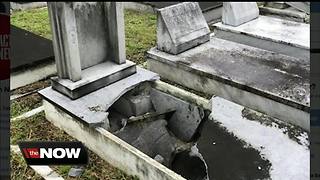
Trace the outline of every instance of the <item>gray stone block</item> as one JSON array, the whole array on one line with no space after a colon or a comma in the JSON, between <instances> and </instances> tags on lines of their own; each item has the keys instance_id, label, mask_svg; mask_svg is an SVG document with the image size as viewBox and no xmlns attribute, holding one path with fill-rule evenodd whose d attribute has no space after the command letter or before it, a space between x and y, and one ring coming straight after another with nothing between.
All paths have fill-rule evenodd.
<instances>
[{"instance_id":1,"label":"gray stone block","mask_svg":"<svg viewBox=\"0 0 320 180\"><path fill-rule=\"evenodd\" d=\"M210 40L209 35L210 31L205 19L199 6L197 2L185 2L163 8L158 10L157 19L158 19L157 28L157 47L159 50L173 54L178 54L187 50L194 47L204 43Z\"/></svg>"},{"instance_id":2,"label":"gray stone block","mask_svg":"<svg viewBox=\"0 0 320 180\"><path fill-rule=\"evenodd\" d=\"M67 79L63 79L56 77L52 77L52 86L54 90L56 90L72 99L76 99L92 92L103 87L120 80L133 74L136 73L136 67L134 62L128 61L124 64L119 65L115 63L110 61L106 61L106 62L98 64L94 66L87 68L82 71L81 79L75 82L71 80Z\"/></svg>"},{"instance_id":3,"label":"gray stone block","mask_svg":"<svg viewBox=\"0 0 320 180\"><path fill-rule=\"evenodd\" d=\"M138 116L146 113L152 111L153 108L150 97L149 95L126 95L122 97L113 105L113 108L117 110L119 112L129 117L132 116Z\"/></svg>"},{"instance_id":4,"label":"gray stone block","mask_svg":"<svg viewBox=\"0 0 320 180\"><path fill-rule=\"evenodd\" d=\"M222 20L223 24L234 26L238 26L242 24L252 20L258 17L259 15L259 10L256 2L224 2L223 5L222 16Z\"/></svg>"},{"instance_id":5,"label":"gray stone block","mask_svg":"<svg viewBox=\"0 0 320 180\"><path fill-rule=\"evenodd\" d=\"M163 157L163 163L165 166L169 166L174 156L176 140L175 138L170 136L169 132L166 127L167 123L167 121L162 119L163 120L154 121L148 124L150 124L150 125L142 130L139 136L132 144L132 145L138 149L151 157L156 157L154 156L159 155Z\"/></svg>"},{"instance_id":6,"label":"gray stone block","mask_svg":"<svg viewBox=\"0 0 320 180\"><path fill-rule=\"evenodd\" d=\"M151 100L154 106L155 110L161 112L174 108L176 109L176 112L173 114L168 123L168 127L175 136L182 140L187 142L192 140L192 139L196 133L201 122L204 117L204 113L202 109L197 106L195 106L177 98L169 95L158 90L152 89L150 94L152 98Z\"/></svg>"}]
</instances>

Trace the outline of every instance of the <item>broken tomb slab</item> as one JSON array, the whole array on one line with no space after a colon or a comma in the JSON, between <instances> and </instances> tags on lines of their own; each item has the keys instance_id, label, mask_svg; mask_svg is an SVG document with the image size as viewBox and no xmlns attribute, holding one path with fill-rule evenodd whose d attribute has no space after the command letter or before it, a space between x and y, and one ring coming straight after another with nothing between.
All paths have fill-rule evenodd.
<instances>
[{"instance_id":1,"label":"broken tomb slab","mask_svg":"<svg viewBox=\"0 0 320 180\"><path fill-rule=\"evenodd\" d=\"M150 93L152 98L151 100L153 104L156 111L159 112L163 112L173 108L177 109L168 122L168 127L175 136L182 140L187 142L191 141L196 134L199 126L203 119L204 115L203 109L199 108L198 106L192 105L158 90L152 89Z\"/></svg>"}]
</instances>

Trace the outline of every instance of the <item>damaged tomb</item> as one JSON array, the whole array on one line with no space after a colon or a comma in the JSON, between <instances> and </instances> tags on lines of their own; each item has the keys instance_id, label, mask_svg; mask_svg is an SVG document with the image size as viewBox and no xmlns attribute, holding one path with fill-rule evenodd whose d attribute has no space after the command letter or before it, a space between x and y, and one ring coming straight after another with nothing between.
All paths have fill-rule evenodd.
<instances>
[{"instance_id":1,"label":"damaged tomb","mask_svg":"<svg viewBox=\"0 0 320 180\"><path fill-rule=\"evenodd\" d=\"M159 9L158 14L157 46L147 53L149 70L144 69L126 59L123 4L119 2L48 2L48 7L53 35L53 46L58 76L51 78L52 86L39 91L43 99L46 119L83 143L91 150L111 164L129 174L145 180L181 180L185 179L196 180L221 179L270 179L272 168L270 160L262 157L260 152L252 147L244 147L246 143L219 125L213 118L219 119L221 105L229 107L231 116L238 116L233 109L238 110L236 106L232 106L215 96L209 100L161 81L160 76L209 95L217 95L280 119L300 126L301 131L308 130L309 125L306 119L309 110L308 83L304 78L310 73L306 62L302 67L298 58L271 52L215 37L210 31L198 3L185 2ZM243 118L257 119L251 110L241 109ZM273 88L287 80L289 82L279 89ZM254 96L255 101L249 100ZM274 112L275 107L280 110ZM291 89L297 90L291 93Z\"/></svg>"},{"instance_id":2,"label":"damaged tomb","mask_svg":"<svg viewBox=\"0 0 320 180\"><path fill-rule=\"evenodd\" d=\"M51 78L52 86L39 91L43 99L46 118L55 125L84 143L87 147L110 163L130 174L135 175L142 179L183 179L185 178L169 169L177 169L178 173L182 163L188 161L200 167L191 179L207 179L208 175L205 163L201 155L196 149L196 143L203 123L209 115L209 110L168 93L159 87L159 76L155 73L136 66L133 62L126 59L125 49L124 19L122 2L49 2L48 7L53 35L53 45L58 76ZM91 19L95 19L94 24Z\"/></svg>"}]
</instances>

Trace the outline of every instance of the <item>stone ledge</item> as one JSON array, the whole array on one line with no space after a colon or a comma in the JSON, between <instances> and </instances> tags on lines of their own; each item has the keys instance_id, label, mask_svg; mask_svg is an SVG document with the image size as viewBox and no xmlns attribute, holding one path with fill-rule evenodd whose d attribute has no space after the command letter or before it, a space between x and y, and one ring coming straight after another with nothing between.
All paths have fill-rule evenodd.
<instances>
[{"instance_id":1,"label":"stone ledge","mask_svg":"<svg viewBox=\"0 0 320 180\"><path fill-rule=\"evenodd\" d=\"M106 62L93 66L83 70L82 69L81 80L74 82L68 79L60 79L57 77L52 77L52 85L53 89L58 91L66 95L72 99L76 99L91 92L103 87L136 73L136 67L134 62L128 61L124 64L120 65L110 61L106 61Z\"/></svg>"}]
</instances>

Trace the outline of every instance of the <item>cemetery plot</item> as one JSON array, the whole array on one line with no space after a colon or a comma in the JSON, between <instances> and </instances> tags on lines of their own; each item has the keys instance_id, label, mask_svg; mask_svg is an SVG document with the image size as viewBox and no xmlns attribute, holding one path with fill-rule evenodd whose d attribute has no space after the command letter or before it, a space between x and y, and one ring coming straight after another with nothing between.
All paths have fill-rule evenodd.
<instances>
[{"instance_id":1,"label":"cemetery plot","mask_svg":"<svg viewBox=\"0 0 320 180\"><path fill-rule=\"evenodd\" d=\"M308 24L290 21L282 19L265 16L259 16L258 18L243 24L236 27L226 25L220 22L213 25L215 32L215 36L224 39L260 48L298 58L306 62L308 62L310 58L310 25Z\"/></svg>"}]
</instances>

